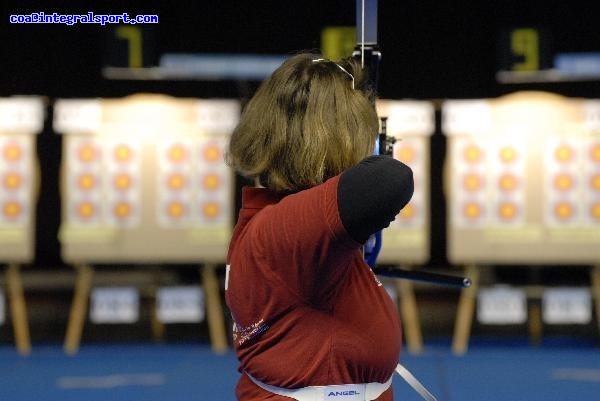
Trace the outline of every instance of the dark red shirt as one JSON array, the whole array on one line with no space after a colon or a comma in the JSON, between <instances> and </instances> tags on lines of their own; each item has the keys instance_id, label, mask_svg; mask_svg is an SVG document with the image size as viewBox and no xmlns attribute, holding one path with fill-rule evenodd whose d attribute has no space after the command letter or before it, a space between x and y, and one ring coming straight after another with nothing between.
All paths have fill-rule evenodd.
<instances>
[{"instance_id":1,"label":"dark red shirt","mask_svg":"<svg viewBox=\"0 0 600 401\"><path fill-rule=\"evenodd\" d=\"M390 378L398 361L401 345L401 332L397 308L379 281L363 260L360 244L350 237L343 225L338 211L337 192L339 175L320 185L282 198L265 188L243 188L242 207L229 249L226 300L234 321L234 346L240 362L240 370L267 384L291 389L308 386L376 382L385 382ZM243 401L276 400L289 401L289 398L272 394L258 387L244 373L237 386L236 397ZM377 400L388 401L394 399L391 387Z\"/></svg>"}]
</instances>

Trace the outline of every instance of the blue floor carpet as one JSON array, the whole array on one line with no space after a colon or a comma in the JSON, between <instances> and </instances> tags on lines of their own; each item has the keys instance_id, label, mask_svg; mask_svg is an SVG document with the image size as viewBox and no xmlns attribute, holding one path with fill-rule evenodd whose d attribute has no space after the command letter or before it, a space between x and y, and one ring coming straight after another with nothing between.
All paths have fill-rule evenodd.
<instances>
[{"instance_id":1,"label":"blue floor carpet","mask_svg":"<svg viewBox=\"0 0 600 401\"><path fill-rule=\"evenodd\" d=\"M234 400L233 389L239 375L236 370L237 363L233 352L222 355L214 355L208 346L200 344L176 345L84 345L76 356L66 356L59 346L34 346L32 354L27 357L19 356L13 347L6 345L0 348L0 401L225 401ZM533 347L511 344L472 344L465 356L454 356L446 344L428 344L421 355L402 354L402 362L441 401L600 401L600 349L592 346L549 346ZM398 376L394 380L395 401L418 401L420 397Z\"/></svg>"}]
</instances>

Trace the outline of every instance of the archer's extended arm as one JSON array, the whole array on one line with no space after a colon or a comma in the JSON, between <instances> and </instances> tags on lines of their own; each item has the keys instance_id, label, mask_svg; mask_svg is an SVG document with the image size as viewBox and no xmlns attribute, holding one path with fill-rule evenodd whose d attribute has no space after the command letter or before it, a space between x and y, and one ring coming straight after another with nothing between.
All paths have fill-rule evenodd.
<instances>
[{"instance_id":1,"label":"archer's extended arm","mask_svg":"<svg viewBox=\"0 0 600 401\"><path fill-rule=\"evenodd\" d=\"M360 243L365 243L369 237L389 225L402 208L408 203L412 196L414 190L414 186L412 170L405 164L388 156L370 156L341 174L338 190L338 204L340 216L345 228L353 239Z\"/></svg>"}]
</instances>

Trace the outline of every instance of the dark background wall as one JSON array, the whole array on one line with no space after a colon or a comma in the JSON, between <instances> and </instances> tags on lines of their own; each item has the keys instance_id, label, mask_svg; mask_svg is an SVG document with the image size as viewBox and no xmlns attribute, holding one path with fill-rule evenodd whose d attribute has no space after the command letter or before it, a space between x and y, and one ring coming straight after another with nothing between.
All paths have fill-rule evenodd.
<instances>
[{"instance_id":1,"label":"dark background wall","mask_svg":"<svg viewBox=\"0 0 600 401\"><path fill-rule=\"evenodd\" d=\"M156 56L166 52L217 52L285 53L320 47L320 31L328 25L355 25L355 5L353 0L246 1L232 0L206 1L132 1L126 2L100 1L54 2L63 5L51 6L25 0L3 2L0 26L3 79L0 84L0 94L28 93L55 96L109 96L141 89L139 84L106 82L101 76L106 37L112 27L108 25L10 24L7 15L36 12L72 14L92 11L98 14L157 14L161 20L158 24L144 27L154 29ZM600 3L591 1L519 0L381 0L379 7L379 39L384 56L381 83L381 95L387 97L435 98L492 96L512 89L498 85L493 77L497 66L497 40L503 29L519 26L535 26L547 30L551 53L566 51L600 51L600 34L597 29L597 21L600 14ZM177 93L182 90L181 85L169 85L161 90ZM586 90L586 86L561 87L560 91ZM205 89L203 85L191 85L196 95Z\"/></svg>"},{"instance_id":2,"label":"dark background wall","mask_svg":"<svg viewBox=\"0 0 600 401\"><path fill-rule=\"evenodd\" d=\"M257 86L257 82L184 82L118 81L103 79L101 69L107 62L107 47L114 26L46 24L30 25L9 23L9 15L42 11L46 13L77 14L92 11L97 14L158 14L160 23L143 28L150 30L154 39L149 63L155 63L159 55L168 52L285 54L299 50L320 48L320 31L328 25L355 25L355 3L350 0L249 1L235 0L201 1L165 1L149 0L124 2L104 1L57 2L51 6L29 1L8 1L1 4L0 31L0 96L27 94L47 96L50 105L55 98L123 96L138 92L156 92L179 96L208 97L218 96L248 98ZM495 74L499 67L499 39L504 30L520 26L533 26L545 31L549 54L570 51L600 51L600 32L597 27L600 10L600 2L539 0L381 0L379 7L379 40L383 55L379 91L382 97L433 100L440 99L493 97L521 89L547 90L570 96L600 97L600 81L507 85L496 82ZM50 112L45 131L38 137L38 149L42 170L42 189L38 207L38 233L36 264L54 266L61 264L56 234L60 220L59 197L56 183L60 158L60 137L52 133ZM432 242L432 264L446 264L444 244L444 200L439 180L446 142L439 131L432 137Z\"/></svg>"}]
</instances>

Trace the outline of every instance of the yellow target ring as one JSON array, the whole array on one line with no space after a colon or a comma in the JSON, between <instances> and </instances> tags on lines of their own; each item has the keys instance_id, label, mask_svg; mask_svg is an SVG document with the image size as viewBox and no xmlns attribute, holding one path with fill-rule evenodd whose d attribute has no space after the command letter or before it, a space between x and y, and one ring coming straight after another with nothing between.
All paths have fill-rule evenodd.
<instances>
[{"instance_id":1,"label":"yellow target ring","mask_svg":"<svg viewBox=\"0 0 600 401\"><path fill-rule=\"evenodd\" d=\"M167 209L166 211L168 216L173 219L178 219L182 218L185 214L186 209L184 204L178 201L172 201L167 205Z\"/></svg>"},{"instance_id":2,"label":"yellow target ring","mask_svg":"<svg viewBox=\"0 0 600 401\"><path fill-rule=\"evenodd\" d=\"M518 209L517 205L511 202L504 202L499 205L498 209L498 213L501 219L505 221L513 220L517 215L518 211Z\"/></svg>"},{"instance_id":3,"label":"yellow target ring","mask_svg":"<svg viewBox=\"0 0 600 401\"><path fill-rule=\"evenodd\" d=\"M126 202L119 202L114 205L113 212L115 216L116 217L121 220L125 219L131 216L132 210L130 203Z\"/></svg>"},{"instance_id":4,"label":"yellow target ring","mask_svg":"<svg viewBox=\"0 0 600 401\"><path fill-rule=\"evenodd\" d=\"M476 191L481 189L483 184L483 180L481 176L478 174L469 173L471 174L466 174L463 179L463 188L466 190L471 192Z\"/></svg>"},{"instance_id":5,"label":"yellow target ring","mask_svg":"<svg viewBox=\"0 0 600 401\"><path fill-rule=\"evenodd\" d=\"M18 143L9 143L4 149L3 151L3 155L4 159L8 162L15 162L20 161L22 157L23 151L21 147Z\"/></svg>"},{"instance_id":6,"label":"yellow target ring","mask_svg":"<svg viewBox=\"0 0 600 401\"><path fill-rule=\"evenodd\" d=\"M113 179L113 185L116 190L120 191L124 191L130 189L132 185L132 179L130 175L126 173L120 173L116 175L115 175Z\"/></svg>"},{"instance_id":7,"label":"yellow target ring","mask_svg":"<svg viewBox=\"0 0 600 401\"><path fill-rule=\"evenodd\" d=\"M133 156L133 153L131 149L128 145L124 144L120 144L115 147L114 152L114 157L117 162L122 163L130 162Z\"/></svg>"},{"instance_id":8,"label":"yellow target ring","mask_svg":"<svg viewBox=\"0 0 600 401\"><path fill-rule=\"evenodd\" d=\"M515 190L518 186L518 179L515 175L506 173L508 174L503 174L499 179L498 184L500 189L504 191L511 191Z\"/></svg>"},{"instance_id":9,"label":"yellow target ring","mask_svg":"<svg viewBox=\"0 0 600 401\"><path fill-rule=\"evenodd\" d=\"M96 209L94 204L90 202L85 201L80 203L79 203L76 210L77 214L80 218L87 219L93 217L96 212Z\"/></svg>"},{"instance_id":10,"label":"yellow target ring","mask_svg":"<svg viewBox=\"0 0 600 401\"><path fill-rule=\"evenodd\" d=\"M3 213L6 218L10 219L14 219L20 216L22 212L22 207L20 203L16 201L8 201L4 203L3 208Z\"/></svg>"},{"instance_id":11,"label":"yellow target ring","mask_svg":"<svg viewBox=\"0 0 600 401\"><path fill-rule=\"evenodd\" d=\"M560 163L567 163L572 161L574 157L574 152L572 148L570 146L566 145L562 145L555 149L554 154L555 160L559 162Z\"/></svg>"},{"instance_id":12,"label":"yellow target ring","mask_svg":"<svg viewBox=\"0 0 600 401\"><path fill-rule=\"evenodd\" d=\"M480 204L473 202L469 202L463 206L463 215L467 218L471 220L475 220L481 217L483 213L483 210Z\"/></svg>"},{"instance_id":13,"label":"yellow target ring","mask_svg":"<svg viewBox=\"0 0 600 401\"><path fill-rule=\"evenodd\" d=\"M408 203L399 213L398 215L400 219L406 221L410 220L414 218L416 214L416 210L415 206L411 203Z\"/></svg>"},{"instance_id":14,"label":"yellow target ring","mask_svg":"<svg viewBox=\"0 0 600 401\"><path fill-rule=\"evenodd\" d=\"M209 144L204 148L203 152L203 156L205 161L211 163L218 162L221 158L221 151L219 147L215 144Z\"/></svg>"},{"instance_id":15,"label":"yellow target ring","mask_svg":"<svg viewBox=\"0 0 600 401\"><path fill-rule=\"evenodd\" d=\"M471 144L464 149L463 156L464 160L469 163L477 163L482 161L483 157L483 153L480 147L477 146L473 144Z\"/></svg>"},{"instance_id":16,"label":"yellow target ring","mask_svg":"<svg viewBox=\"0 0 600 401\"><path fill-rule=\"evenodd\" d=\"M3 185L5 189L10 190L17 190L21 187L22 183L22 178L20 174L16 172L9 172L4 176L3 181Z\"/></svg>"},{"instance_id":17,"label":"yellow target ring","mask_svg":"<svg viewBox=\"0 0 600 401\"><path fill-rule=\"evenodd\" d=\"M77 153L78 157L81 162L88 163L95 161L98 157L98 150L92 145L94 144L83 144L79 149Z\"/></svg>"},{"instance_id":18,"label":"yellow target ring","mask_svg":"<svg viewBox=\"0 0 600 401\"><path fill-rule=\"evenodd\" d=\"M212 219L216 217L220 214L220 207L218 203L214 202L205 202L202 207L202 211L203 215L207 218Z\"/></svg>"},{"instance_id":19,"label":"yellow target ring","mask_svg":"<svg viewBox=\"0 0 600 401\"><path fill-rule=\"evenodd\" d=\"M187 158L187 150L184 145L180 144L173 144L167 151L167 159L173 163L179 163L184 162Z\"/></svg>"},{"instance_id":20,"label":"yellow target ring","mask_svg":"<svg viewBox=\"0 0 600 401\"><path fill-rule=\"evenodd\" d=\"M559 191L566 191L571 190L574 186L574 181L572 176L568 174L564 173L560 173L555 176L553 182L554 188Z\"/></svg>"},{"instance_id":21,"label":"yellow target ring","mask_svg":"<svg viewBox=\"0 0 600 401\"><path fill-rule=\"evenodd\" d=\"M179 190L185 187L186 183L186 178L183 174L177 173L173 173L168 177L167 181L167 185L169 189L174 190Z\"/></svg>"},{"instance_id":22,"label":"yellow target ring","mask_svg":"<svg viewBox=\"0 0 600 401\"><path fill-rule=\"evenodd\" d=\"M220 178L218 174L211 173L204 175L202 182L204 188L210 190L214 190L220 187Z\"/></svg>"},{"instance_id":23,"label":"yellow target ring","mask_svg":"<svg viewBox=\"0 0 600 401\"><path fill-rule=\"evenodd\" d=\"M574 208L572 204L567 202L558 202L554 207L554 213L557 218L561 220L567 220L571 218L574 214Z\"/></svg>"}]
</instances>

